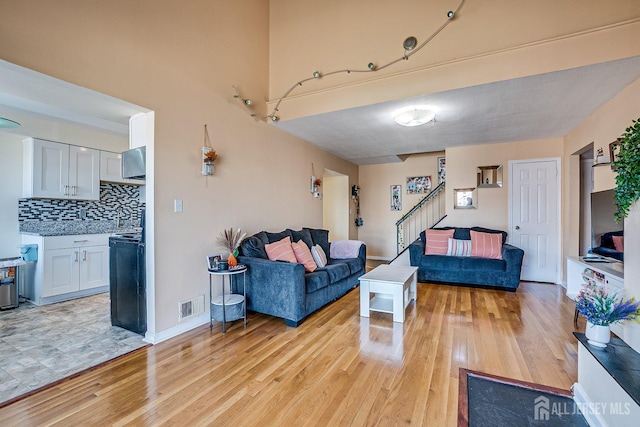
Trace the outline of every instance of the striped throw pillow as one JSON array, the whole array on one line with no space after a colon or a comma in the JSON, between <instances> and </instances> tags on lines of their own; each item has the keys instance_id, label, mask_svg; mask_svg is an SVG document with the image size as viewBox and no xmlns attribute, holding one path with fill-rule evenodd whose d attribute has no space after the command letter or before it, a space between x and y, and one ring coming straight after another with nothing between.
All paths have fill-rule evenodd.
<instances>
[{"instance_id":1,"label":"striped throw pillow","mask_svg":"<svg viewBox=\"0 0 640 427\"><path fill-rule=\"evenodd\" d=\"M318 268L324 268L327 264L327 258L325 253L321 246L317 244L312 247L311 248L311 253L314 260Z\"/></svg>"},{"instance_id":2,"label":"striped throw pillow","mask_svg":"<svg viewBox=\"0 0 640 427\"><path fill-rule=\"evenodd\" d=\"M317 265L314 260L312 256L311 252L309 248L304 241L300 240L297 242L290 243L297 261L299 263L303 264L306 272L312 272L317 269Z\"/></svg>"},{"instance_id":3,"label":"striped throw pillow","mask_svg":"<svg viewBox=\"0 0 640 427\"><path fill-rule=\"evenodd\" d=\"M289 235L281 240L265 245L265 249L267 253L269 260L276 261L285 261L293 263L297 263L297 260L291 246L291 241Z\"/></svg>"},{"instance_id":4,"label":"striped throw pillow","mask_svg":"<svg viewBox=\"0 0 640 427\"><path fill-rule=\"evenodd\" d=\"M471 244L472 248L470 256L494 259L502 259L502 234L486 233L478 232L471 230Z\"/></svg>"},{"instance_id":5,"label":"striped throw pillow","mask_svg":"<svg viewBox=\"0 0 640 427\"><path fill-rule=\"evenodd\" d=\"M471 240L465 240L449 238L448 241L447 256L460 256L467 257L471 256Z\"/></svg>"},{"instance_id":6,"label":"striped throw pillow","mask_svg":"<svg viewBox=\"0 0 640 427\"><path fill-rule=\"evenodd\" d=\"M425 255L446 255L448 247L448 239L453 237L455 229L448 230L444 230L426 229L425 232L426 239L425 250Z\"/></svg>"}]
</instances>

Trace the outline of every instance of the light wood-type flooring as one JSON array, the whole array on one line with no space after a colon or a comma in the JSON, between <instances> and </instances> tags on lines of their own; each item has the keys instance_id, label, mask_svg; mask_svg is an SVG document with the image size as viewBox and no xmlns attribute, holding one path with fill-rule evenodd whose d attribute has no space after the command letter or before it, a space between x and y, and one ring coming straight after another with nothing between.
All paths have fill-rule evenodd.
<instances>
[{"instance_id":1,"label":"light wood-type flooring","mask_svg":"<svg viewBox=\"0 0 640 427\"><path fill-rule=\"evenodd\" d=\"M574 306L560 286L523 282L516 293L444 285L418 284L418 302L407 307L407 318L404 324L393 323L389 314L372 313L372 318L359 317L359 289L354 289L342 298L312 315L298 328L287 327L282 319L251 313L246 329L236 321L224 336L218 323L211 330L207 325L152 347L146 348L0 409L0 426L178 425L253 426L367 426L376 425L455 426L457 419L458 370L462 367L501 376L568 389L577 379L577 343L572 335Z\"/></svg>"}]
</instances>

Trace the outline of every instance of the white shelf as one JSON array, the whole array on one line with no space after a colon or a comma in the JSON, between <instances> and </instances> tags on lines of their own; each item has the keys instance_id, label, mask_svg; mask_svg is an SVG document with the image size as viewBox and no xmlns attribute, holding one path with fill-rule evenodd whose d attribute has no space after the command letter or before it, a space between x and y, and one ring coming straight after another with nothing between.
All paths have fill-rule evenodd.
<instances>
[{"instance_id":1,"label":"white shelf","mask_svg":"<svg viewBox=\"0 0 640 427\"><path fill-rule=\"evenodd\" d=\"M379 296L374 296L370 301L370 310L379 312L388 313L393 313L393 299Z\"/></svg>"}]
</instances>

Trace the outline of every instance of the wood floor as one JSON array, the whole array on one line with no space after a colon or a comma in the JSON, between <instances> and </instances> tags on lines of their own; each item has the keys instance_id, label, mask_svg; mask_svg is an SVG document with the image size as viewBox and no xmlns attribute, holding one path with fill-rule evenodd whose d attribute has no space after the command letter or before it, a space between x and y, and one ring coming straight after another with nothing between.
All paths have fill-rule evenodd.
<instances>
[{"instance_id":1,"label":"wood floor","mask_svg":"<svg viewBox=\"0 0 640 427\"><path fill-rule=\"evenodd\" d=\"M0 425L22 426L63 425L174 425L337 426L404 425L455 426L457 417L458 368L464 368L565 389L569 389L577 377L577 343L573 335L573 305L560 286L523 282L516 293L440 285L418 284L418 303L409 305L405 324L392 323L390 315L372 313L371 319L359 317L358 289L311 316L297 328L287 328L283 320L251 313L246 329L236 321L224 336L219 325L201 327L181 336L135 353L0 409Z\"/></svg>"}]
</instances>

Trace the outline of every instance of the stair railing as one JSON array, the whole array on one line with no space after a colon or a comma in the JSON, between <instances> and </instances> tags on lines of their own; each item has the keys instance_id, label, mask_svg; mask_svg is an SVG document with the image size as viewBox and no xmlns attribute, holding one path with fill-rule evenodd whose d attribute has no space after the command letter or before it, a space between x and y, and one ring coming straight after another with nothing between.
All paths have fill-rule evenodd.
<instances>
[{"instance_id":1,"label":"stair railing","mask_svg":"<svg viewBox=\"0 0 640 427\"><path fill-rule=\"evenodd\" d=\"M443 182L422 199L408 212L396 222L397 234L397 253L400 254L405 248L419 237L420 232L428 228L434 227L446 216L445 193L445 183Z\"/></svg>"}]
</instances>

